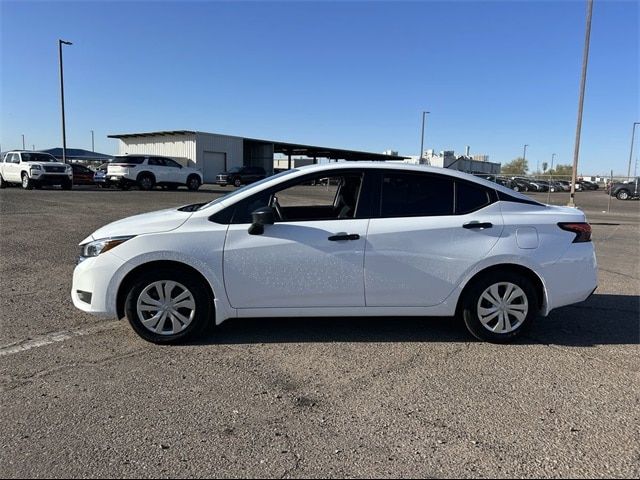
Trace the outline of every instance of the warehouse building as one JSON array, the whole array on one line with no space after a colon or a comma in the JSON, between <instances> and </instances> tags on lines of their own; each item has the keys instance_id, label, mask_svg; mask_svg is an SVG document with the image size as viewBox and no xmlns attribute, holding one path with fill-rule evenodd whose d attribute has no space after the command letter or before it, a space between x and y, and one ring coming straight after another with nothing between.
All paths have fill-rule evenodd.
<instances>
[{"instance_id":1,"label":"warehouse building","mask_svg":"<svg viewBox=\"0 0 640 480\"><path fill-rule=\"evenodd\" d=\"M186 166L194 166L202 171L205 183L214 183L216 174L234 167L249 166L263 167L268 174L273 173L275 156L286 156L286 168L292 168L292 156L309 158L311 163L316 163L318 159L341 160L371 160L376 161L403 160L404 157L375 153L299 144L269 140L263 140L205 132L181 130L179 131L167 131L110 135L107 137L119 140L118 154L142 154L167 156Z\"/></svg>"}]
</instances>

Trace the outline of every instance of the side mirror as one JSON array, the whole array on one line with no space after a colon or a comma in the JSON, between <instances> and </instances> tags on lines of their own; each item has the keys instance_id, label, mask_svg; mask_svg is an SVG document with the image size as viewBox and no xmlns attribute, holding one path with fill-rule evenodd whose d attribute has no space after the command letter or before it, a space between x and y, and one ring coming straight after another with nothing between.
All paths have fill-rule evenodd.
<instances>
[{"instance_id":1,"label":"side mirror","mask_svg":"<svg viewBox=\"0 0 640 480\"><path fill-rule=\"evenodd\" d=\"M265 206L258 209L252 212L252 224L247 232L251 235L260 235L264 233L264 225L273 225L275 221L275 216L273 208L269 206Z\"/></svg>"}]
</instances>

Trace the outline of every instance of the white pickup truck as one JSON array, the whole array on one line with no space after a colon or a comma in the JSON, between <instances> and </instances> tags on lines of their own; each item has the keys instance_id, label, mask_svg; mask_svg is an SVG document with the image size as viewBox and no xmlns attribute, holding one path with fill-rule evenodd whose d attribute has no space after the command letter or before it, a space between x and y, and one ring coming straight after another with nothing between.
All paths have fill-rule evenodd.
<instances>
[{"instance_id":1,"label":"white pickup truck","mask_svg":"<svg viewBox=\"0 0 640 480\"><path fill-rule=\"evenodd\" d=\"M21 184L24 189L38 188L43 185L59 185L66 190L71 190L73 183L73 174L72 167L61 162L51 155L47 153L31 151L17 150L5 152L0 160L0 188L4 188L9 183Z\"/></svg>"}]
</instances>

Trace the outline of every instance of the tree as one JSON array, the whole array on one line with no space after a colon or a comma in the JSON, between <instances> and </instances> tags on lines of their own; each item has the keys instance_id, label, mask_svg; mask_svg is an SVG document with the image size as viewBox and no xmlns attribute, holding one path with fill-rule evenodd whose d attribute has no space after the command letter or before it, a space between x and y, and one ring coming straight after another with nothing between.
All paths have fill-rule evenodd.
<instances>
[{"instance_id":1,"label":"tree","mask_svg":"<svg viewBox=\"0 0 640 480\"><path fill-rule=\"evenodd\" d=\"M549 175L560 176L566 176L570 177L572 174L572 169L573 169L572 165L557 165L555 168L549 171Z\"/></svg>"},{"instance_id":2,"label":"tree","mask_svg":"<svg viewBox=\"0 0 640 480\"><path fill-rule=\"evenodd\" d=\"M528 161L521 157L519 157L506 164L501 167L501 173L509 175L523 175L527 173L528 167Z\"/></svg>"}]
</instances>

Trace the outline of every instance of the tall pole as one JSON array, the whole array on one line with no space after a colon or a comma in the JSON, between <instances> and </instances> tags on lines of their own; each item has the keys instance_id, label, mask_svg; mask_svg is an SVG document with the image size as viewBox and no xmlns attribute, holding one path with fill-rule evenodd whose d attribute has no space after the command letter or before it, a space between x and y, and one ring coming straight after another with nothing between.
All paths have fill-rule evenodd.
<instances>
[{"instance_id":1,"label":"tall pole","mask_svg":"<svg viewBox=\"0 0 640 480\"><path fill-rule=\"evenodd\" d=\"M632 132L631 143L629 159L628 168L628 174L627 176L629 181L630 177L631 165L633 151L634 143L635 131L636 125L640 124L640 122L634 122Z\"/></svg>"},{"instance_id":2,"label":"tall pole","mask_svg":"<svg viewBox=\"0 0 640 480\"><path fill-rule=\"evenodd\" d=\"M571 191L568 206L575 207L575 186L577 179L577 170L579 154L580 140L583 112L584 96L590 41L591 22L592 16L593 0L587 0L587 10L586 27L582 66L580 88L578 113L573 163L572 172Z\"/></svg>"},{"instance_id":3,"label":"tall pole","mask_svg":"<svg viewBox=\"0 0 640 480\"><path fill-rule=\"evenodd\" d=\"M95 131L91 130L92 147L92 152L95 152L94 143L94 132Z\"/></svg>"},{"instance_id":4,"label":"tall pole","mask_svg":"<svg viewBox=\"0 0 640 480\"><path fill-rule=\"evenodd\" d=\"M423 111L422 114L422 122L421 139L421 143L419 159L419 163L422 164L423 157L424 153L424 139L425 119L426 115L431 113L427 111Z\"/></svg>"},{"instance_id":5,"label":"tall pole","mask_svg":"<svg viewBox=\"0 0 640 480\"><path fill-rule=\"evenodd\" d=\"M528 146L528 144L526 144L524 145L523 154L523 167L524 167L526 159L526 150Z\"/></svg>"},{"instance_id":6,"label":"tall pole","mask_svg":"<svg viewBox=\"0 0 640 480\"><path fill-rule=\"evenodd\" d=\"M67 41L61 40L59 38L59 59L60 79L61 101L62 127L62 139L63 143L62 148L62 159L63 163L66 163L66 134L65 117L64 94L63 66L62 45L72 45L72 43Z\"/></svg>"},{"instance_id":7,"label":"tall pole","mask_svg":"<svg viewBox=\"0 0 640 480\"><path fill-rule=\"evenodd\" d=\"M25 143L25 137L23 133L22 136L22 149L25 150L26 150Z\"/></svg>"},{"instance_id":8,"label":"tall pole","mask_svg":"<svg viewBox=\"0 0 640 480\"><path fill-rule=\"evenodd\" d=\"M547 202L549 205L550 201L551 185L552 178L551 173L553 169L554 162L554 158L556 155L557 154L553 153L552 152L551 165L549 172L549 182L548 195Z\"/></svg>"}]
</instances>

